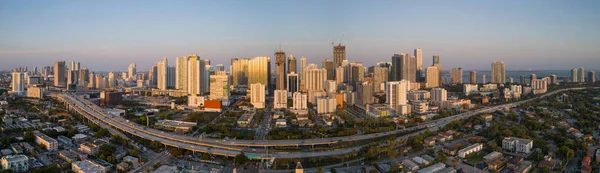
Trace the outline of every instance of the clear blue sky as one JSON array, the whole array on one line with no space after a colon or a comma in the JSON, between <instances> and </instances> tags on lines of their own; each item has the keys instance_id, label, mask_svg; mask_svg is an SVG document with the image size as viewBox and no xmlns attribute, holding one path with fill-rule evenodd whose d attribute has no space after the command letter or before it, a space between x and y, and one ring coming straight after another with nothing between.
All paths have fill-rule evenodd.
<instances>
[{"instance_id":1,"label":"clear blue sky","mask_svg":"<svg viewBox=\"0 0 600 173\"><path fill-rule=\"evenodd\" d=\"M389 61L394 53L412 53L414 48L423 47L424 65L431 65L431 55L441 55L441 62L444 68L459 67L466 69L489 69L492 60L504 61L509 69L569 69L575 67L595 69L600 65L600 0L557 1L553 0L456 1L452 0L424 1L379 0L375 1L335 0L280 1L276 0L205 1L198 0L154 1L129 0L125 1L34 1L2 0L0 4L0 69L9 69L19 66L46 66L57 60L80 61L84 67L94 70L125 70L129 62L138 62L138 69L145 69L165 56L173 64L175 57L195 53L204 58L209 58L213 64L223 63L228 67L231 57L272 56L279 42L287 53L297 57L306 56L311 63L320 63L323 59L332 57L331 42L336 41L344 34L343 43L347 45L347 58L351 61L362 61L367 67L378 61Z\"/></svg>"}]
</instances>

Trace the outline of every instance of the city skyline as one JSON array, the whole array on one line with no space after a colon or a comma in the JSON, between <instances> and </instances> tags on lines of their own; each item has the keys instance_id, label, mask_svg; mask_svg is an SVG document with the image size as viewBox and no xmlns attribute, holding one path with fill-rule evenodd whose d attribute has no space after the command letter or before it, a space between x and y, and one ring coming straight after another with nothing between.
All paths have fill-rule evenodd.
<instances>
[{"instance_id":1,"label":"city skyline","mask_svg":"<svg viewBox=\"0 0 600 173\"><path fill-rule=\"evenodd\" d=\"M361 62L369 67L380 61L389 62L393 54L412 53L415 48L423 48L423 69L432 64L431 57L438 54L444 67L461 67L466 70L487 70L492 61L505 61L508 70L564 70L580 66L586 69L595 69L600 62L600 51L594 48L594 41L600 39L600 25L595 22L600 16L594 9L600 2L594 1L538 1L516 2L490 2L468 1L452 2L438 1L435 6L425 2L401 2L391 1L371 2L367 5L359 1L301 2L279 2L275 1L247 2L242 1L210 2L180 1L176 3L164 3L153 1L143 3L110 1L106 2L71 2L67 1L27 3L14 1L3 1L0 9L0 33L6 33L6 37L0 41L0 59L2 63L0 70L8 70L25 65L43 67L58 61L79 61L87 68L96 71L125 71L129 63L136 61L139 71L148 71L155 62L166 56L172 63L178 57L193 53L211 60L211 64L229 64L231 58L268 56L274 59L273 54L279 43L286 53L297 57L306 56L308 63L320 64L323 59L334 60L332 47L340 42L346 46L346 60ZM30 27L33 22L44 27ZM409 24L417 27L400 27Z\"/></svg>"}]
</instances>

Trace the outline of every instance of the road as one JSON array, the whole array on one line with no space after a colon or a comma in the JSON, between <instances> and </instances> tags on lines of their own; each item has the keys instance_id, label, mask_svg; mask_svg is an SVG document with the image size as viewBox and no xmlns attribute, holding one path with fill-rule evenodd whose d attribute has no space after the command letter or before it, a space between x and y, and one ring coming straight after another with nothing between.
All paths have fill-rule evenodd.
<instances>
[{"instance_id":1,"label":"road","mask_svg":"<svg viewBox=\"0 0 600 173\"><path fill-rule=\"evenodd\" d=\"M152 166L157 163L162 162L168 161L170 158L166 151L164 151L160 153L153 158L152 158L147 162L139 167L128 172L131 172L129 173L143 172L147 172L148 168L153 168L150 166Z\"/></svg>"},{"instance_id":2,"label":"road","mask_svg":"<svg viewBox=\"0 0 600 173\"><path fill-rule=\"evenodd\" d=\"M457 119L465 119L471 116L481 113L489 112L517 106L531 100L544 97L568 90L578 90L586 88L571 88L558 90L544 94L532 99L479 109L474 111L463 113L457 115L436 120L413 127L387 132L351 136L328 138L322 138L299 140L227 140L203 139L169 133L154 129L144 127L128 121L119 116L113 117L105 113L103 109L85 99L65 94L51 94L51 96L61 99L70 108L81 113L89 119L95 119L107 124L112 127L143 138L160 142L166 145L190 150L228 156L234 156L242 152L257 158L300 158L326 156L345 154L360 149L356 147L316 152L270 152L270 154L253 152L250 149L242 147L257 146L304 146L328 144L333 144L343 141L353 141L370 139L410 131L420 130L416 132L398 138L403 139L426 132L425 128L432 131L436 130ZM101 122L95 121L96 124Z\"/></svg>"}]
</instances>

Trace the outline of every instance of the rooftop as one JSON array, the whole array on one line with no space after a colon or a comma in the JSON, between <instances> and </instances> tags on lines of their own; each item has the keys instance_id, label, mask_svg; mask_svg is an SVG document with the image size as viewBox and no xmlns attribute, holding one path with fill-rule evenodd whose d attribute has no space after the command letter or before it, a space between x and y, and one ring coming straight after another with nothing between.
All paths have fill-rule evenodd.
<instances>
[{"instance_id":1,"label":"rooftop","mask_svg":"<svg viewBox=\"0 0 600 173\"><path fill-rule=\"evenodd\" d=\"M4 156L3 155L2 160L7 160L7 162L23 161L27 161L28 159L28 157L24 155L7 155L9 156Z\"/></svg>"},{"instance_id":2,"label":"rooftop","mask_svg":"<svg viewBox=\"0 0 600 173\"><path fill-rule=\"evenodd\" d=\"M188 127L191 127L196 125L196 123L192 122L177 121L173 120L157 120L159 121L154 124L166 126Z\"/></svg>"},{"instance_id":3,"label":"rooftop","mask_svg":"<svg viewBox=\"0 0 600 173\"><path fill-rule=\"evenodd\" d=\"M82 170L82 171L87 172L105 172L105 168L101 165L96 163L89 160L86 160L82 161L78 161L71 163L74 165L78 165L76 166Z\"/></svg>"}]
</instances>

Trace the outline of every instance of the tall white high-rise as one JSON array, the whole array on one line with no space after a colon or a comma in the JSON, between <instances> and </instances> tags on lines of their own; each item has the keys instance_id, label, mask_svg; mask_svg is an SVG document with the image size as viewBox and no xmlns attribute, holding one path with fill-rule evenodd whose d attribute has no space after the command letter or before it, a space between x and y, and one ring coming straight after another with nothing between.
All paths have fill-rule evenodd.
<instances>
[{"instance_id":1,"label":"tall white high-rise","mask_svg":"<svg viewBox=\"0 0 600 173\"><path fill-rule=\"evenodd\" d=\"M283 108L287 108L287 90L275 90L274 93L274 108L277 109Z\"/></svg>"},{"instance_id":2,"label":"tall white high-rise","mask_svg":"<svg viewBox=\"0 0 600 173\"><path fill-rule=\"evenodd\" d=\"M188 57L182 56L184 57L177 57L176 60L176 64L175 69L176 67L175 82L175 89L180 90L187 91L187 87L188 75L187 77L188 71L187 63L188 65Z\"/></svg>"},{"instance_id":3,"label":"tall white high-rise","mask_svg":"<svg viewBox=\"0 0 600 173\"><path fill-rule=\"evenodd\" d=\"M580 81L578 79L578 77L579 79L578 70L577 68L573 68L571 71L571 82L575 83Z\"/></svg>"},{"instance_id":4,"label":"tall white high-rise","mask_svg":"<svg viewBox=\"0 0 600 173\"><path fill-rule=\"evenodd\" d=\"M322 68L320 70L316 64L309 64L304 70L305 76L303 77L305 82L305 89L308 91L316 90L321 91L325 90L324 89L324 81L327 80L327 74L326 69Z\"/></svg>"},{"instance_id":5,"label":"tall white high-rise","mask_svg":"<svg viewBox=\"0 0 600 173\"><path fill-rule=\"evenodd\" d=\"M433 88L431 91L430 96L431 94L431 104L440 107L443 105L444 101L448 100L447 99L447 92L445 89L441 88Z\"/></svg>"},{"instance_id":6,"label":"tall white high-rise","mask_svg":"<svg viewBox=\"0 0 600 173\"><path fill-rule=\"evenodd\" d=\"M191 54L188 58L188 72L187 76L188 82L187 81L188 89L188 94L192 95L194 96L203 94L201 88L201 79L205 72L206 74L205 67L205 61L200 59L196 54Z\"/></svg>"},{"instance_id":7,"label":"tall white high-rise","mask_svg":"<svg viewBox=\"0 0 600 173\"><path fill-rule=\"evenodd\" d=\"M578 72L579 73L579 77L578 78L579 82L586 82L585 77L584 69L585 68L581 67Z\"/></svg>"},{"instance_id":8,"label":"tall white high-rise","mask_svg":"<svg viewBox=\"0 0 600 173\"><path fill-rule=\"evenodd\" d=\"M435 66L430 66L426 68L426 88L440 87L439 72L439 68Z\"/></svg>"},{"instance_id":9,"label":"tall white high-rise","mask_svg":"<svg viewBox=\"0 0 600 173\"><path fill-rule=\"evenodd\" d=\"M406 105L407 103L407 92L410 86L410 82L407 80L402 79L404 80L399 81L395 81L387 82L386 85L386 102L389 106L390 108L395 109L396 109L398 105Z\"/></svg>"},{"instance_id":10,"label":"tall white high-rise","mask_svg":"<svg viewBox=\"0 0 600 173\"><path fill-rule=\"evenodd\" d=\"M136 70L136 63L133 62L129 64L128 71L128 75L129 75L128 77L133 80L137 80L135 78L137 74L135 73L137 73Z\"/></svg>"},{"instance_id":11,"label":"tall white high-rise","mask_svg":"<svg viewBox=\"0 0 600 173\"><path fill-rule=\"evenodd\" d=\"M229 98L230 94L229 89L229 75L224 71L216 71L215 75L210 75L210 92L209 99L213 100L217 99L221 100L222 105L229 105Z\"/></svg>"},{"instance_id":12,"label":"tall white high-rise","mask_svg":"<svg viewBox=\"0 0 600 173\"><path fill-rule=\"evenodd\" d=\"M422 81L423 75L422 55L422 49L420 48L418 48L414 50L414 55L416 59L416 77L417 81Z\"/></svg>"},{"instance_id":13,"label":"tall white high-rise","mask_svg":"<svg viewBox=\"0 0 600 173\"><path fill-rule=\"evenodd\" d=\"M96 82L97 82L96 78L96 74L95 76L94 72L90 72L89 75L89 79L88 88L95 89L97 85Z\"/></svg>"},{"instance_id":14,"label":"tall white high-rise","mask_svg":"<svg viewBox=\"0 0 600 173\"><path fill-rule=\"evenodd\" d=\"M307 109L307 105L308 99L307 94L298 92L294 92L296 93L293 93L293 104L292 109L295 110L305 110Z\"/></svg>"},{"instance_id":15,"label":"tall white high-rise","mask_svg":"<svg viewBox=\"0 0 600 173\"><path fill-rule=\"evenodd\" d=\"M260 83L253 83L255 84L250 84L250 90L251 94L250 96L251 104L256 108L265 108L265 85L264 85Z\"/></svg>"},{"instance_id":16,"label":"tall white high-rise","mask_svg":"<svg viewBox=\"0 0 600 173\"><path fill-rule=\"evenodd\" d=\"M491 82L497 84L504 84L506 80L505 71L505 66L504 62L502 62L494 61L491 66L491 78L492 76Z\"/></svg>"},{"instance_id":17,"label":"tall white high-rise","mask_svg":"<svg viewBox=\"0 0 600 173\"><path fill-rule=\"evenodd\" d=\"M304 82L304 71L307 66L306 58L303 55L300 60L300 74L299 72L300 76L299 75L300 79L300 85L302 89L305 83Z\"/></svg>"},{"instance_id":18,"label":"tall white high-rise","mask_svg":"<svg viewBox=\"0 0 600 173\"><path fill-rule=\"evenodd\" d=\"M80 70L80 62L71 61L68 63L68 67L67 67L69 70L76 71Z\"/></svg>"},{"instance_id":19,"label":"tall white high-rise","mask_svg":"<svg viewBox=\"0 0 600 173\"><path fill-rule=\"evenodd\" d=\"M168 62L167 58L163 57L161 61L156 64L157 66L157 85L158 89L163 90L167 90L168 66Z\"/></svg>"},{"instance_id":20,"label":"tall white high-rise","mask_svg":"<svg viewBox=\"0 0 600 173\"><path fill-rule=\"evenodd\" d=\"M25 94L25 72L18 71L14 71L11 73L12 77L11 86L12 88L11 93L18 95L22 95Z\"/></svg>"}]
</instances>

